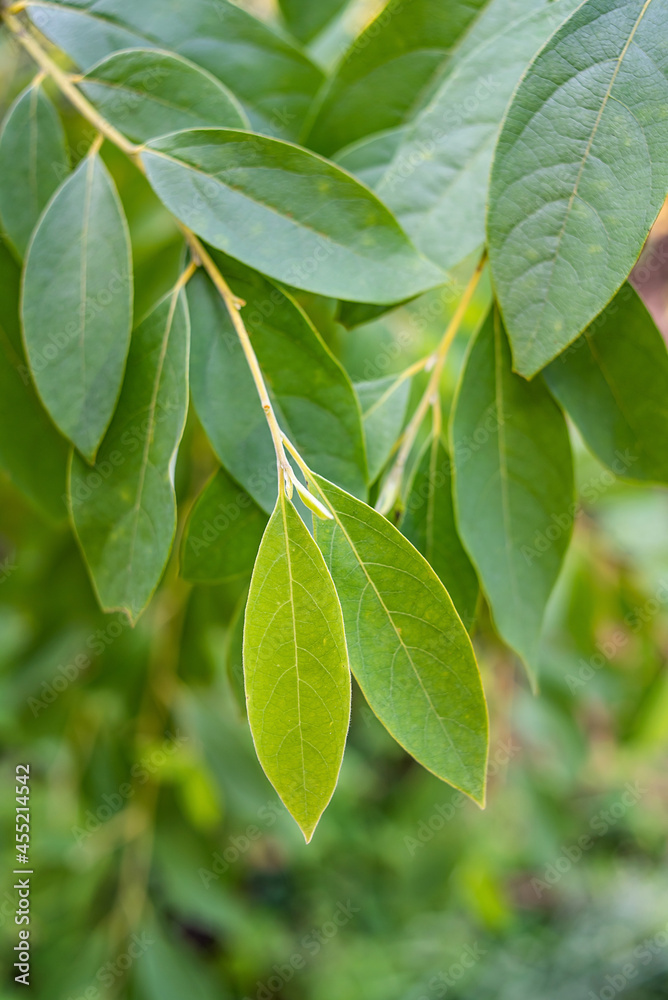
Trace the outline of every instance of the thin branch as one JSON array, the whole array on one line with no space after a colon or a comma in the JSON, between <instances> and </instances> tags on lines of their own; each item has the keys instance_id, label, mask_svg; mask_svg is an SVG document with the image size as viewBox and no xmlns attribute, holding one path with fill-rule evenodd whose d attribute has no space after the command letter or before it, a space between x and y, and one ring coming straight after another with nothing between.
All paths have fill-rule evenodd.
<instances>
[{"instance_id":1,"label":"thin branch","mask_svg":"<svg viewBox=\"0 0 668 1000\"><path fill-rule=\"evenodd\" d=\"M277 459L279 474L286 492L291 493L292 471L283 446L283 435L272 405L260 366L248 333L239 310L245 303L233 293L216 264L200 240L186 227L181 228L194 257L205 270L222 298L240 342L260 399L271 434Z\"/></svg>"},{"instance_id":2,"label":"thin branch","mask_svg":"<svg viewBox=\"0 0 668 1000\"><path fill-rule=\"evenodd\" d=\"M70 78L51 58L20 20L13 14L8 11L3 14L4 23L45 74L49 75L74 107L102 134L129 156L135 158L141 147L131 142L108 122L73 84Z\"/></svg>"},{"instance_id":3,"label":"thin branch","mask_svg":"<svg viewBox=\"0 0 668 1000\"><path fill-rule=\"evenodd\" d=\"M483 252L479 262L446 329L438 348L428 360L432 363L431 374L427 387L401 439L401 444L395 461L387 476L375 508L385 515L390 511L396 502L400 492L407 462L427 412L438 398L442 371L449 349L457 334L479 281L486 262L486 252Z\"/></svg>"}]
</instances>

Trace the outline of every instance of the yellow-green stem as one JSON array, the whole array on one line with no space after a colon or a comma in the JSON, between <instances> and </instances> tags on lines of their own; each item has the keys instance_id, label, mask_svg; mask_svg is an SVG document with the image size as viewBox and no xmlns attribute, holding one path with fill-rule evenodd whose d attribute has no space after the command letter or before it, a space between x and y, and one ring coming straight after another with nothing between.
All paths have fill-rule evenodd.
<instances>
[{"instance_id":1,"label":"yellow-green stem","mask_svg":"<svg viewBox=\"0 0 668 1000\"><path fill-rule=\"evenodd\" d=\"M438 396L442 371L450 347L455 338L479 282L486 260L486 252L484 252L459 302L451 320L437 349L428 360L432 362L431 375L426 389L402 437L397 457L386 478L376 506L381 513L386 514L390 511L396 502L400 492L407 462L426 414Z\"/></svg>"}]
</instances>

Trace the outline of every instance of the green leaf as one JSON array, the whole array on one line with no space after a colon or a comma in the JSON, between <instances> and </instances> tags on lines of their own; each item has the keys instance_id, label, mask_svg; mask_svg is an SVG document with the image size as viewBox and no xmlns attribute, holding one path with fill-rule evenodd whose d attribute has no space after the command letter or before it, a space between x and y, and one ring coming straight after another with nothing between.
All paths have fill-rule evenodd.
<instances>
[{"instance_id":1,"label":"green leaf","mask_svg":"<svg viewBox=\"0 0 668 1000\"><path fill-rule=\"evenodd\" d=\"M35 393L21 345L18 309L20 272L14 260L4 245L0 245L0 465L7 473L14 484L38 507L54 520L64 520L67 514L66 497L66 472L68 446L51 422Z\"/></svg>"},{"instance_id":2,"label":"green leaf","mask_svg":"<svg viewBox=\"0 0 668 1000\"><path fill-rule=\"evenodd\" d=\"M228 0L190 0L186 3L160 0L86 0L82 3L57 3L42 9L38 4L29 4L30 16L43 33L72 57L82 69L87 69L104 57L121 49L159 46L176 52L207 70L222 81L241 100L255 128L289 138L296 138L313 97L323 81L323 74L296 44Z\"/></svg>"},{"instance_id":3,"label":"green leaf","mask_svg":"<svg viewBox=\"0 0 668 1000\"><path fill-rule=\"evenodd\" d=\"M203 489L194 506L185 528L181 564L181 572L185 579L195 583L220 583L240 578L250 577L267 519L264 513L247 493L231 479L224 469L220 469Z\"/></svg>"},{"instance_id":4,"label":"green leaf","mask_svg":"<svg viewBox=\"0 0 668 1000\"><path fill-rule=\"evenodd\" d=\"M317 476L309 476L309 488L332 510L335 519L315 521L316 539L323 552L341 600L351 668L370 706L388 731L420 764L482 804L484 799L488 738L487 713L482 685L470 640L442 583L423 557L391 523L370 507Z\"/></svg>"},{"instance_id":5,"label":"green leaf","mask_svg":"<svg viewBox=\"0 0 668 1000\"><path fill-rule=\"evenodd\" d=\"M348 5L349 0L320 0L316 3L311 0L279 0L279 8L289 29L294 36L302 42L308 42L318 34Z\"/></svg>"},{"instance_id":6,"label":"green leaf","mask_svg":"<svg viewBox=\"0 0 668 1000\"><path fill-rule=\"evenodd\" d=\"M367 188L332 164L300 148L275 139L232 130L206 129L186 131L151 141L141 155L151 185L169 210L208 243L267 275L292 286L336 298L378 303L395 302L437 285L445 279L441 272L417 253L389 211Z\"/></svg>"},{"instance_id":7,"label":"green leaf","mask_svg":"<svg viewBox=\"0 0 668 1000\"><path fill-rule=\"evenodd\" d=\"M575 6L578 0L556 0L506 25L505 30L489 39L469 54L438 90L429 105L404 132L384 173L373 185L379 196L391 208L419 250L445 270L452 268L484 242L488 180L495 142L505 109L521 75L537 50Z\"/></svg>"},{"instance_id":8,"label":"green leaf","mask_svg":"<svg viewBox=\"0 0 668 1000\"><path fill-rule=\"evenodd\" d=\"M350 717L351 687L340 603L321 553L291 503L281 493L260 545L246 608L244 636L244 670L249 722L257 754L262 767L308 842L335 789L342 760Z\"/></svg>"},{"instance_id":9,"label":"green leaf","mask_svg":"<svg viewBox=\"0 0 668 1000\"><path fill-rule=\"evenodd\" d=\"M458 45L463 45L488 5L486 0L451 0L446 4L441 0L390 0L376 18L354 42L316 104L317 113L307 136L308 145L328 155L370 134L399 126L410 120L429 98L432 88L447 70L449 61L456 56Z\"/></svg>"},{"instance_id":10,"label":"green leaf","mask_svg":"<svg viewBox=\"0 0 668 1000\"><path fill-rule=\"evenodd\" d=\"M115 187L99 156L89 154L56 192L42 216L27 251L22 296L22 312L25 348L38 393L56 425L91 462L111 418L119 395L128 348L132 315L132 274L128 228Z\"/></svg>"},{"instance_id":11,"label":"green leaf","mask_svg":"<svg viewBox=\"0 0 668 1000\"><path fill-rule=\"evenodd\" d=\"M497 145L491 180L488 232L492 276L511 342L514 365L524 375L531 376L570 344L606 305L628 275L668 192L668 157L665 152L668 123L668 50L665 45L668 0L586 0L553 36L531 66L514 96Z\"/></svg>"},{"instance_id":12,"label":"green leaf","mask_svg":"<svg viewBox=\"0 0 668 1000\"><path fill-rule=\"evenodd\" d=\"M419 458L406 500L405 511L401 524L401 531L425 557L445 586L466 628L470 631L474 622L479 590L477 576L463 547L456 529L452 492L452 462L440 439L434 437L426 443Z\"/></svg>"},{"instance_id":13,"label":"green leaf","mask_svg":"<svg viewBox=\"0 0 668 1000\"><path fill-rule=\"evenodd\" d=\"M545 377L550 389L575 422L591 450L618 475L640 480L668 483L668 354L664 340L640 298L629 284L625 284L606 309L571 347L546 368Z\"/></svg>"},{"instance_id":14,"label":"green leaf","mask_svg":"<svg viewBox=\"0 0 668 1000\"><path fill-rule=\"evenodd\" d=\"M187 381L189 325L184 293L171 293L134 329L127 370L119 403L92 470L74 453L70 473L70 502L74 527L100 603L104 611L121 610L134 623L148 603L158 583L170 553L176 525L176 503L173 480L176 454L184 427L187 408Z\"/></svg>"},{"instance_id":15,"label":"green leaf","mask_svg":"<svg viewBox=\"0 0 668 1000\"><path fill-rule=\"evenodd\" d=\"M357 383L354 387L359 399L362 411L369 471L369 480L372 484L381 473L403 428L410 394L411 379L392 376L380 379Z\"/></svg>"},{"instance_id":16,"label":"green leaf","mask_svg":"<svg viewBox=\"0 0 668 1000\"><path fill-rule=\"evenodd\" d=\"M524 661L529 671L533 669L545 609L569 543L575 510L572 460L567 425L541 378L528 382L511 372L510 351L498 311L494 310L482 327L470 349L457 394L451 427L454 464L454 498L459 534L476 567L499 633Z\"/></svg>"},{"instance_id":17,"label":"green leaf","mask_svg":"<svg viewBox=\"0 0 668 1000\"><path fill-rule=\"evenodd\" d=\"M24 255L28 242L43 209L58 186L69 171L69 160L63 128L56 110L39 85L32 85L22 92L11 107L3 123L0 135L0 214L4 230L20 256Z\"/></svg>"},{"instance_id":18,"label":"green leaf","mask_svg":"<svg viewBox=\"0 0 668 1000\"><path fill-rule=\"evenodd\" d=\"M216 257L234 292L248 304L240 311L252 339L281 426L311 466L339 481L354 493L366 494L366 462L360 411L351 382L293 299L257 274ZM261 507L270 512L275 504L277 475L275 454L264 413L243 352L224 304L209 279L198 273L189 283L188 294L193 329L190 379L195 408L220 461Z\"/></svg>"},{"instance_id":19,"label":"green leaf","mask_svg":"<svg viewBox=\"0 0 668 1000\"><path fill-rule=\"evenodd\" d=\"M202 126L247 127L248 123L243 110L234 96L219 80L194 64L171 53L148 49L133 49L112 54L90 69L79 85L85 95L110 123L134 141L141 142L178 130Z\"/></svg>"},{"instance_id":20,"label":"green leaf","mask_svg":"<svg viewBox=\"0 0 668 1000\"><path fill-rule=\"evenodd\" d=\"M407 131L407 125L378 133L360 140L338 152L334 158L334 162L357 177L361 181L374 190L386 172L402 142Z\"/></svg>"}]
</instances>

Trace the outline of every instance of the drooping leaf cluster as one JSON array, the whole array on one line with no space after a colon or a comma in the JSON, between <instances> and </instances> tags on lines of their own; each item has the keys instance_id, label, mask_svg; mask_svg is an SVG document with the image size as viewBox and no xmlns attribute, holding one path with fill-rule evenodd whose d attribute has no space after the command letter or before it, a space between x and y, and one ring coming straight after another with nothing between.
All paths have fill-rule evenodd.
<instances>
[{"instance_id":1,"label":"drooping leaf cluster","mask_svg":"<svg viewBox=\"0 0 668 1000\"><path fill-rule=\"evenodd\" d=\"M5 240L1 252L0 463L20 488L55 521L68 515L101 606L137 621L163 578L180 524L178 563L182 579L201 586L233 581L242 595L238 620L249 720L259 760L308 840L337 785L351 710L351 674L386 729L420 764L484 803L488 713L471 637L483 597L499 634L535 676L543 616L569 545L576 510L568 416L595 455L619 475L665 484L668 358L663 340L628 278L668 191L668 0L424 0L390 0L332 68L319 65L309 44L341 16L345 3L282 0L280 26L264 22L227 0L196 0L167 6L157 0L28 0L21 14L5 14L5 27L35 62L38 74L10 107L0 133L0 214ZM327 317L351 328L425 292L451 288L453 269L473 273L455 318L434 354L394 377L381 371L354 385L335 352ZM164 208L166 224L182 232L182 274L138 313L135 245L126 220L118 149ZM192 507L178 510L174 473L189 413L200 421L218 466ZM439 395L447 352L485 266L492 284L490 311L469 345L451 412ZM60 114L69 104L93 132L88 151L72 155Z\"/></svg>"}]
</instances>

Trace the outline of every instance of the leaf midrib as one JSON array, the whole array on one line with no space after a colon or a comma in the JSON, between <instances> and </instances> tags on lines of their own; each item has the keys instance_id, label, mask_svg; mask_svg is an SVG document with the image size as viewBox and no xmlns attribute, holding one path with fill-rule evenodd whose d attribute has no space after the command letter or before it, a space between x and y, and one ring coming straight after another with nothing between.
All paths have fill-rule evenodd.
<instances>
[{"instance_id":1,"label":"leaf midrib","mask_svg":"<svg viewBox=\"0 0 668 1000\"><path fill-rule=\"evenodd\" d=\"M436 709L410 653L390 613L355 546L334 508L315 479L310 479L332 514L334 520L344 536L347 542L385 614L396 636L398 643L403 650L419 684L430 709L437 720L452 749L470 780L471 776L469 768L465 763L455 745L444 723L443 719Z\"/></svg>"},{"instance_id":2,"label":"leaf midrib","mask_svg":"<svg viewBox=\"0 0 668 1000\"><path fill-rule=\"evenodd\" d=\"M576 199L586 164L589 158L604 113L610 99L613 88L625 57L639 27L650 5L653 0L645 0L643 7L616 61L610 82L605 93L590 135L566 209L563 223L557 238L555 250L550 263L550 272L539 315L525 347L525 354L529 352L535 344L547 306L560 250L575 199Z\"/></svg>"}]
</instances>

